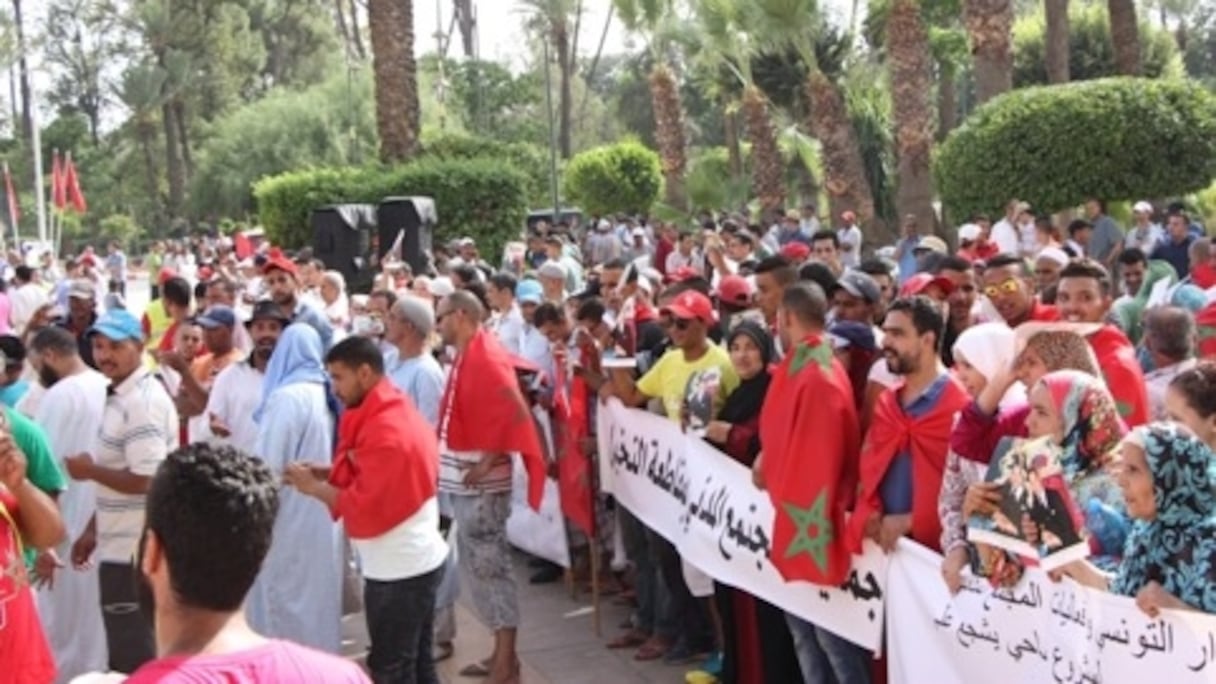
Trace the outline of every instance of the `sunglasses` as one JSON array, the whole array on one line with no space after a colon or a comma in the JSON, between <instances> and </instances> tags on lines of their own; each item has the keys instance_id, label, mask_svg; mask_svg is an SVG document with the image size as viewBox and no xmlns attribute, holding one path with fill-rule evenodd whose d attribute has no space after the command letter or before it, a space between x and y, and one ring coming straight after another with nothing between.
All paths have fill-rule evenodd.
<instances>
[{"instance_id":1,"label":"sunglasses","mask_svg":"<svg viewBox=\"0 0 1216 684\"><path fill-rule=\"evenodd\" d=\"M1005 295L1014 294L1019 291L1019 281L1015 278L1010 278L997 285L993 285L987 286L983 289L983 293L990 299Z\"/></svg>"}]
</instances>

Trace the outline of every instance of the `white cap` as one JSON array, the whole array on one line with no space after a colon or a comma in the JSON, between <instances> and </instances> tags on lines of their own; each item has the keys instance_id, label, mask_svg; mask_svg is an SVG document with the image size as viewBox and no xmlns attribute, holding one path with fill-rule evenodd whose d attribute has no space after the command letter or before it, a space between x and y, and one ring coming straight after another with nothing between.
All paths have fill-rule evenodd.
<instances>
[{"instance_id":1,"label":"white cap","mask_svg":"<svg viewBox=\"0 0 1216 684\"><path fill-rule=\"evenodd\" d=\"M1151 215L1153 212L1153 207L1151 203L1142 200L1137 202L1133 205L1133 212L1142 213Z\"/></svg>"},{"instance_id":2,"label":"white cap","mask_svg":"<svg viewBox=\"0 0 1216 684\"><path fill-rule=\"evenodd\" d=\"M1061 249L1056 247L1045 247L1036 255L1036 260L1046 259L1053 262L1062 267L1068 265L1070 259L1067 253Z\"/></svg>"},{"instance_id":3,"label":"white cap","mask_svg":"<svg viewBox=\"0 0 1216 684\"><path fill-rule=\"evenodd\" d=\"M958 227L958 236L960 241L973 241L979 238L983 230L976 224L972 223L968 223Z\"/></svg>"},{"instance_id":4,"label":"white cap","mask_svg":"<svg viewBox=\"0 0 1216 684\"><path fill-rule=\"evenodd\" d=\"M566 277L566 270L563 265L555 261L545 261L537 270L537 276L543 278L551 278L564 280Z\"/></svg>"},{"instance_id":5,"label":"white cap","mask_svg":"<svg viewBox=\"0 0 1216 684\"><path fill-rule=\"evenodd\" d=\"M646 230L641 227L635 227L631 233L633 237L646 237Z\"/></svg>"},{"instance_id":6,"label":"white cap","mask_svg":"<svg viewBox=\"0 0 1216 684\"><path fill-rule=\"evenodd\" d=\"M434 297L438 298L447 297L454 293L456 289L450 277L446 276L438 276L432 280L427 284L429 293Z\"/></svg>"}]
</instances>

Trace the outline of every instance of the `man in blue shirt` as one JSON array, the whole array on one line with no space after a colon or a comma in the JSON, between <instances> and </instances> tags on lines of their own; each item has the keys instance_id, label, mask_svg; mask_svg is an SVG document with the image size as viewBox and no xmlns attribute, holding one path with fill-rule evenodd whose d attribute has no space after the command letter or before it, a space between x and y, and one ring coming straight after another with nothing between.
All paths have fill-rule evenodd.
<instances>
[{"instance_id":1,"label":"man in blue shirt","mask_svg":"<svg viewBox=\"0 0 1216 684\"><path fill-rule=\"evenodd\" d=\"M1180 209L1170 210L1167 221L1167 233L1152 252L1150 259L1166 261L1172 265L1180 280L1189 276L1190 264L1189 250L1196 237L1189 231L1189 223L1186 213Z\"/></svg>"}]
</instances>

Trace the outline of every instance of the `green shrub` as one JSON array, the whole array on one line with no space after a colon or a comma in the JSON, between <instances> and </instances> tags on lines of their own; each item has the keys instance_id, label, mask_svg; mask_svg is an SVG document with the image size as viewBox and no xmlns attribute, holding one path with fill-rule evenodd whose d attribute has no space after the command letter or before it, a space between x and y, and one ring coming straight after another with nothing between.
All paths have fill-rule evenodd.
<instances>
[{"instance_id":1,"label":"green shrub","mask_svg":"<svg viewBox=\"0 0 1216 684\"><path fill-rule=\"evenodd\" d=\"M945 208L955 217L982 211L999 214L1009 198L1016 197L1031 203L1039 211L1053 212L1076 205L1089 197L1117 200L1180 195L1206 187L1216 175L1216 96L1191 81L1116 78L1012 91L983 105L940 145L935 164L937 184Z\"/></svg>"},{"instance_id":2,"label":"green shrub","mask_svg":"<svg viewBox=\"0 0 1216 684\"><path fill-rule=\"evenodd\" d=\"M594 148L574 156L567 164L564 175L565 198L591 216L619 212L647 212L658 199L662 186L661 166L658 154L636 141L631 140Z\"/></svg>"},{"instance_id":3,"label":"green shrub","mask_svg":"<svg viewBox=\"0 0 1216 684\"><path fill-rule=\"evenodd\" d=\"M309 221L312 210L321 206L338 203L377 203L387 196L414 195L430 196L435 200L438 217L434 240L441 242L461 236L474 237L488 259L496 258L505 242L517 238L523 227L528 207L525 176L505 162L487 159L423 159L398 167L335 168L297 171L264 178L254 184L254 193L260 221L274 243L290 249L312 244L312 233Z\"/></svg>"},{"instance_id":4,"label":"green shrub","mask_svg":"<svg viewBox=\"0 0 1216 684\"><path fill-rule=\"evenodd\" d=\"M511 167L523 173L527 184L526 193L530 205L538 207L550 206L552 202L550 178L550 162L548 152L539 146L522 142L507 142L460 133L444 133L430 137L423 137L423 156L441 159L491 158L508 162Z\"/></svg>"}]
</instances>

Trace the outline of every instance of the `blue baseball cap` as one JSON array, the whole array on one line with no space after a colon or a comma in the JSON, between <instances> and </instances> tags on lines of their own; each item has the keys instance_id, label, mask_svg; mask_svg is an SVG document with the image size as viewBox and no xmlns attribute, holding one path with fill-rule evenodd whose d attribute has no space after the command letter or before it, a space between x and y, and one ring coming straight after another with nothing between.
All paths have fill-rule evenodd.
<instances>
[{"instance_id":1,"label":"blue baseball cap","mask_svg":"<svg viewBox=\"0 0 1216 684\"><path fill-rule=\"evenodd\" d=\"M538 281L532 280L521 280L517 285L515 294L517 299L522 303L540 304L543 300L543 290L541 285Z\"/></svg>"},{"instance_id":2,"label":"blue baseball cap","mask_svg":"<svg viewBox=\"0 0 1216 684\"><path fill-rule=\"evenodd\" d=\"M195 322L201 327L205 329L213 329L221 327L234 328L236 323L236 316L234 311L230 307L222 305L216 305L206 310L203 314L196 317Z\"/></svg>"},{"instance_id":3,"label":"blue baseball cap","mask_svg":"<svg viewBox=\"0 0 1216 684\"><path fill-rule=\"evenodd\" d=\"M99 318L88 332L88 335L100 334L113 341L118 342L129 340L143 342L143 331L140 321L128 311L119 309L109 311Z\"/></svg>"}]
</instances>

